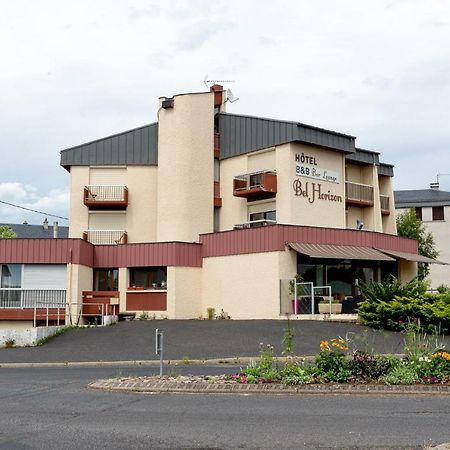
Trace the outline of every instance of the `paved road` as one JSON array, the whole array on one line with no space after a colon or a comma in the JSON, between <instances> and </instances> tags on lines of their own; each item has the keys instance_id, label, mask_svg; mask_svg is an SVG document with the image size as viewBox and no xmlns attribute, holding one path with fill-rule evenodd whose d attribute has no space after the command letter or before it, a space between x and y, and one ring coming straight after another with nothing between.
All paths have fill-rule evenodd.
<instances>
[{"instance_id":1,"label":"paved road","mask_svg":"<svg viewBox=\"0 0 450 450\"><path fill-rule=\"evenodd\" d=\"M165 330L165 357L171 359L206 359L258 355L260 342L274 344L276 354L281 355L283 330L287 322L280 320L227 321L166 320L164 321L144 321L122 322L109 327L75 329L38 348L0 349L0 362L38 362L146 360L156 358L154 354L154 332L157 327ZM359 348L373 350L385 353L401 353L403 349L403 336L399 333L372 330L356 324L309 321L292 321L294 332L294 352L300 355L313 355L318 352L320 339L348 335ZM447 337L448 347L450 341Z\"/></svg>"},{"instance_id":2,"label":"paved road","mask_svg":"<svg viewBox=\"0 0 450 450\"><path fill-rule=\"evenodd\" d=\"M36 369L0 369L0 449L14 450L39 449L96 449L199 448L203 449L256 448L343 448L348 449L421 448L425 445L450 441L450 403L448 397L401 397L310 395L305 396L231 395L203 395L115 393L88 390L85 386L94 378L133 374L140 375L155 372L153 368L78 368ZM225 368L185 367L180 369L195 373L208 371L215 374Z\"/></svg>"}]
</instances>

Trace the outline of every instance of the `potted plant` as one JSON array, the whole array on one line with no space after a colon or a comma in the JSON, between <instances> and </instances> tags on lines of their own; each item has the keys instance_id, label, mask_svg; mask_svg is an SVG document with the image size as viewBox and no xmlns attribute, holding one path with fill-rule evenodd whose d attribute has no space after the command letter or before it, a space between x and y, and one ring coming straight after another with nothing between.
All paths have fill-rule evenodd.
<instances>
[{"instance_id":1,"label":"potted plant","mask_svg":"<svg viewBox=\"0 0 450 450\"><path fill-rule=\"evenodd\" d=\"M295 285L304 282L303 277L299 274L297 274L294 279L290 280L289 285L289 292L291 296L292 294L292 312L295 313ZM299 298L303 293L303 286L297 286L297 312L301 311L300 310L300 305Z\"/></svg>"},{"instance_id":2,"label":"potted plant","mask_svg":"<svg viewBox=\"0 0 450 450\"><path fill-rule=\"evenodd\" d=\"M330 300L324 299L319 302L319 313L322 314L341 314L342 310L342 303L338 300L331 300L331 306L330 304Z\"/></svg>"}]
</instances>

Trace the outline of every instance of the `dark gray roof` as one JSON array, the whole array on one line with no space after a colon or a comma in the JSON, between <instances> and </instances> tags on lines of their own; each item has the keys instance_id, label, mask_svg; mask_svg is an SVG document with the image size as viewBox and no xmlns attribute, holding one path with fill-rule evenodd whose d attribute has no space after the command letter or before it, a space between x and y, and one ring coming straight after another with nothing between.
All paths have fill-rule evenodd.
<instances>
[{"instance_id":1,"label":"dark gray roof","mask_svg":"<svg viewBox=\"0 0 450 450\"><path fill-rule=\"evenodd\" d=\"M428 189L423 190L400 190L394 191L395 207L398 208L422 207L431 206L445 206L450 205L450 192Z\"/></svg>"},{"instance_id":2,"label":"dark gray roof","mask_svg":"<svg viewBox=\"0 0 450 450\"><path fill-rule=\"evenodd\" d=\"M379 163L378 168L378 174L380 175L392 177L394 176L394 166L390 164L383 163Z\"/></svg>"},{"instance_id":3,"label":"dark gray roof","mask_svg":"<svg viewBox=\"0 0 450 450\"><path fill-rule=\"evenodd\" d=\"M221 159L237 156L261 149L296 141L349 153L355 153L355 137L297 122L284 121L258 117L223 113L218 113L218 119L221 145L220 154ZM73 165L83 166L98 165L158 165L158 122L145 126L100 139L61 151L61 165L67 169ZM360 152L376 153L363 150Z\"/></svg>"},{"instance_id":4,"label":"dark gray roof","mask_svg":"<svg viewBox=\"0 0 450 450\"><path fill-rule=\"evenodd\" d=\"M148 125L103 138L61 151L61 160L60 164L67 169L73 165L79 166L104 165L157 165L158 157L158 123Z\"/></svg>"},{"instance_id":5,"label":"dark gray roof","mask_svg":"<svg viewBox=\"0 0 450 450\"><path fill-rule=\"evenodd\" d=\"M347 161L358 164L379 164L379 153L372 151L359 148L356 148L354 153L349 154L345 157Z\"/></svg>"},{"instance_id":6,"label":"dark gray roof","mask_svg":"<svg viewBox=\"0 0 450 450\"><path fill-rule=\"evenodd\" d=\"M218 113L218 118L220 138L220 158L223 159L290 142L297 141L350 153L355 152L355 137L315 127L297 122L291 122L258 117L224 113Z\"/></svg>"},{"instance_id":7,"label":"dark gray roof","mask_svg":"<svg viewBox=\"0 0 450 450\"><path fill-rule=\"evenodd\" d=\"M53 226L49 225L47 230L44 229L43 225L23 224L4 224L0 223L0 226L7 226L11 228L17 236L17 238L38 238L40 239L45 238L53 238ZM63 226L58 226L58 238L68 238L69 227Z\"/></svg>"}]
</instances>

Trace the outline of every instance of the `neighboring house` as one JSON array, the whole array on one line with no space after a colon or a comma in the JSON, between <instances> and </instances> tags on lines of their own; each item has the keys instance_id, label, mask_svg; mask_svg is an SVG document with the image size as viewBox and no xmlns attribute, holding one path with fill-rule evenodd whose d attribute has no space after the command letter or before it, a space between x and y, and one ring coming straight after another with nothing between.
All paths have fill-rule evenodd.
<instances>
[{"instance_id":1,"label":"neighboring house","mask_svg":"<svg viewBox=\"0 0 450 450\"><path fill-rule=\"evenodd\" d=\"M296 122L225 113L226 90L215 84L210 91L159 98L158 122L61 151L61 165L70 172L70 214L69 239L0 240L0 263L18 273L12 266L24 264L67 264L66 301L71 305L69 318L76 321L112 312L135 314L145 311L151 315L187 319L206 315L207 307L223 310L234 319L278 318L287 313L316 313L315 303L293 305L288 283L298 273L315 286L330 286L332 295L345 300L358 295L358 282L381 279L392 273L406 281L417 274L417 261L430 261L417 254L417 241L396 237L396 229L392 188L393 166L380 162L379 153L355 147L355 137Z\"/></svg>"},{"instance_id":2,"label":"neighboring house","mask_svg":"<svg viewBox=\"0 0 450 450\"><path fill-rule=\"evenodd\" d=\"M0 226L5 226L10 227L15 234L17 239L28 239L33 238L37 239L58 238L67 238L69 233L69 227L63 226L59 226L57 221L53 225L49 225L47 220L45 220L42 225L29 224L25 222L21 224L1 223L0 222Z\"/></svg>"},{"instance_id":3,"label":"neighboring house","mask_svg":"<svg viewBox=\"0 0 450 450\"><path fill-rule=\"evenodd\" d=\"M397 214L402 212L410 208L414 208L416 212L416 217L422 221L425 225L427 230L431 232L434 238L439 255L438 259L444 262L450 262L450 192L440 191L437 183L433 183L431 189L417 190L400 190L394 192L395 198L395 206ZM450 265L436 265L434 264L430 266L430 272L429 277L431 281L431 287L436 288L442 284L450 285Z\"/></svg>"}]
</instances>

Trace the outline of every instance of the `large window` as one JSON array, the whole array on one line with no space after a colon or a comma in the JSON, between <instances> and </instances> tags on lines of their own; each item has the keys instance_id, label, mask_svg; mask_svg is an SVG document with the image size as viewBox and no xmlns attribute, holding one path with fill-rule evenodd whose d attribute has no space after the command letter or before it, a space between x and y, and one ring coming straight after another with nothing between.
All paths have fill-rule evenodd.
<instances>
[{"instance_id":1,"label":"large window","mask_svg":"<svg viewBox=\"0 0 450 450\"><path fill-rule=\"evenodd\" d=\"M118 269L114 268L107 268L103 269L94 269L94 291L118 291Z\"/></svg>"},{"instance_id":2,"label":"large window","mask_svg":"<svg viewBox=\"0 0 450 450\"><path fill-rule=\"evenodd\" d=\"M156 289L167 289L167 267L141 267L139 268L130 268L130 288Z\"/></svg>"},{"instance_id":3,"label":"large window","mask_svg":"<svg viewBox=\"0 0 450 450\"><path fill-rule=\"evenodd\" d=\"M262 224L262 222L263 221L276 221L276 212L277 211L273 210L272 211L268 211L255 213L250 214L250 222L259 221L261 221L256 223L257 224L253 224L253 226L257 226Z\"/></svg>"},{"instance_id":4,"label":"large window","mask_svg":"<svg viewBox=\"0 0 450 450\"><path fill-rule=\"evenodd\" d=\"M22 275L22 264L4 264L0 266L1 270L0 288L21 288L22 280L21 281Z\"/></svg>"}]
</instances>

